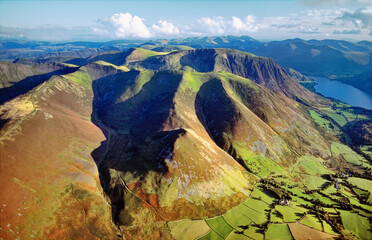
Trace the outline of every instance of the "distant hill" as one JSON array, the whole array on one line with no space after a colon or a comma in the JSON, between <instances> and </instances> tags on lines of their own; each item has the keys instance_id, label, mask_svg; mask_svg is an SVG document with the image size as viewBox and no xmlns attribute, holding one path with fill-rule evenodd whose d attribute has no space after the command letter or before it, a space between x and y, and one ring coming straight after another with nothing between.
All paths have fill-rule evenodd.
<instances>
[{"instance_id":1,"label":"distant hill","mask_svg":"<svg viewBox=\"0 0 372 240\"><path fill-rule=\"evenodd\" d=\"M60 62L67 61L73 58L85 58L107 51L117 50L122 51L142 44L146 41L140 40L124 40L104 42L67 42L61 43L36 41L16 40L12 40L0 39L0 61L4 61L11 62L15 61L20 63L24 63L24 61L37 60L37 63L54 62Z\"/></svg>"},{"instance_id":2,"label":"distant hill","mask_svg":"<svg viewBox=\"0 0 372 240\"><path fill-rule=\"evenodd\" d=\"M323 76L333 79L338 79L372 94L372 90L369 86L369 83L372 79L368 78L357 79L356 77L360 75L370 75L372 67L372 53L371 48L362 46L362 44L339 41L306 41L298 39L291 40L271 42L260 46L250 51L256 54L273 58L283 65L294 69L306 75Z\"/></svg>"},{"instance_id":3,"label":"distant hill","mask_svg":"<svg viewBox=\"0 0 372 240\"><path fill-rule=\"evenodd\" d=\"M75 71L77 66L70 65L62 63L49 63L33 65L29 65L9 63L0 63L0 104L13 98L19 95L26 93L35 87L49 79L52 76L58 74L66 74Z\"/></svg>"}]
</instances>

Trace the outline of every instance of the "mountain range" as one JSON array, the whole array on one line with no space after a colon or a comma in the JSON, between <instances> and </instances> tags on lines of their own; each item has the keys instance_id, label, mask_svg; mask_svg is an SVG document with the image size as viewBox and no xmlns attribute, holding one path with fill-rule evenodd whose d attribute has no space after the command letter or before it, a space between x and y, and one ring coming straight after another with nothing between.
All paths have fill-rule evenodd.
<instances>
[{"instance_id":1,"label":"mountain range","mask_svg":"<svg viewBox=\"0 0 372 240\"><path fill-rule=\"evenodd\" d=\"M285 239L304 239L354 238L369 239L372 235L370 229L372 199L370 186L371 178L372 112L320 96L306 89L297 82L304 77L299 72L339 76L365 74L368 70L371 47L367 42L353 43L330 41L305 41L297 39L279 42L261 43L248 37L215 37L141 43L143 48L118 49L107 51L98 43L76 43L71 45L94 47L85 49L86 55L77 55L81 50L73 50L70 55L59 52L13 60L13 55L8 58L14 62L0 62L1 83L0 96L0 137L2 197L1 237L5 238L90 239L273 239L279 234ZM24 46L38 48L27 43L1 43L7 48ZM303 59L303 66L298 65L298 58ZM325 67L320 61L329 62ZM295 69L285 68L281 64Z\"/></svg>"},{"instance_id":2,"label":"mountain range","mask_svg":"<svg viewBox=\"0 0 372 240\"><path fill-rule=\"evenodd\" d=\"M119 40L107 42L82 42L60 43L41 42L21 40L0 40L0 59L20 63L28 63L37 59L36 63L55 62L62 62L75 61L79 59L83 59L103 52L112 51L119 51L127 50L132 47L139 47L157 51L186 50L192 49L215 48L230 48L250 52L259 56L264 56L272 58L285 67L289 67L306 75L318 76L322 76L338 80L372 94L371 78L372 60L371 62L372 43L368 41L351 42L340 40L312 40L292 39L280 41L261 42L247 36L228 36L222 37L199 37L182 39L162 40L154 40L150 41L142 40Z\"/></svg>"}]
</instances>

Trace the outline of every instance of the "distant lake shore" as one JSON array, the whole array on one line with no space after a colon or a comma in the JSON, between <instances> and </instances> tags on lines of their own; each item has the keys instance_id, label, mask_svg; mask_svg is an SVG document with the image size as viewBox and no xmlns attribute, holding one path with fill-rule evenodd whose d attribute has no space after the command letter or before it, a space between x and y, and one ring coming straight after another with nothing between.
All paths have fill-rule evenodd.
<instances>
[{"instance_id":1,"label":"distant lake shore","mask_svg":"<svg viewBox=\"0 0 372 240\"><path fill-rule=\"evenodd\" d=\"M315 89L317 93L319 93L326 97L330 97L344 102L353 106L360 107L367 109L372 110L372 95L358 89L350 85L345 84L336 80L331 80L327 78L323 77L312 76L308 76L316 81Z\"/></svg>"}]
</instances>

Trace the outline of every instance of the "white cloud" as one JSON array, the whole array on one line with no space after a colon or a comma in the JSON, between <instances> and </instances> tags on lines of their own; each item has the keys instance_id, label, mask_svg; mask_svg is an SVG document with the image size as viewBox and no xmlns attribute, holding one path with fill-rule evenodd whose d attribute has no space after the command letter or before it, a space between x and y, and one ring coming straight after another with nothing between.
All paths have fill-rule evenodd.
<instances>
[{"instance_id":1,"label":"white cloud","mask_svg":"<svg viewBox=\"0 0 372 240\"><path fill-rule=\"evenodd\" d=\"M150 31L149 30L143 22L143 19L137 16L133 16L129 13L116 13L107 20L115 29L115 36L119 38L147 38L151 37Z\"/></svg>"},{"instance_id":2,"label":"white cloud","mask_svg":"<svg viewBox=\"0 0 372 240\"><path fill-rule=\"evenodd\" d=\"M151 28L154 33L155 36L159 36L163 35L167 36L168 35L178 35L180 32L179 28L178 28L172 23L163 20L159 20L157 24L153 24Z\"/></svg>"},{"instance_id":3,"label":"white cloud","mask_svg":"<svg viewBox=\"0 0 372 240\"><path fill-rule=\"evenodd\" d=\"M355 4L368 5L372 5L372 1L370 0L302 0L302 3L306 4L304 5L315 6L335 6L348 5Z\"/></svg>"},{"instance_id":4,"label":"white cloud","mask_svg":"<svg viewBox=\"0 0 372 240\"><path fill-rule=\"evenodd\" d=\"M372 27L372 6L364 8L355 10L356 11L345 11L341 17L340 15L340 19L353 22L357 27L369 28L370 30Z\"/></svg>"},{"instance_id":5,"label":"white cloud","mask_svg":"<svg viewBox=\"0 0 372 240\"><path fill-rule=\"evenodd\" d=\"M368 7L368 8L363 9L362 8L361 13L366 14L372 14L372 7Z\"/></svg>"},{"instance_id":6,"label":"white cloud","mask_svg":"<svg viewBox=\"0 0 372 240\"><path fill-rule=\"evenodd\" d=\"M298 26L295 30L296 32L304 34L316 34L320 33L319 29L315 27L307 26L299 25L301 26Z\"/></svg>"},{"instance_id":7,"label":"white cloud","mask_svg":"<svg viewBox=\"0 0 372 240\"><path fill-rule=\"evenodd\" d=\"M242 20L239 18L233 16L232 18L232 22L231 24L233 28L237 31L244 30L246 27Z\"/></svg>"},{"instance_id":8,"label":"white cloud","mask_svg":"<svg viewBox=\"0 0 372 240\"><path fill-rule=\"evenodd\" d=\"M349 34L360 35L361 38L369 39L368 34L372 26L372 7L367 7L357 10L353 10L345 8L331 9L321 9L304 11L297 14L293 14L288 16L264 18L256 20L257 24L263 29L264 28L266 32L280 32L284 36L291 36L307 38L311 36L315 38L324 36L327 37L333 37L338 38L342 37L341 34Z\"/></svg>"},{"instance_id":9,"label":"white cloud","mask_svg":"<svg viewBox=\"0 0 372 240\"><path fill-rule=\"evenodd\" d=\"M231 20L227 20L222 17L216 17L212 18L206 17L199 19L197 21L199 25L198 29L200 33L219 34L244 34L252 32L259 30L259 25L256 24L256 17L252 15L248 15L244 20L234 16L231 17Z\"/></svg>"},{"instance_id":10,"label":"white cloud","mask_svg":"<svg viewBox=\"0 0 372 240\"><path fill-rule=\"evenodd\" d=\"M127 12L125 13L117 13L108 18L103 19L98 21L99 25L92 28L92 31L97 34L107 36L113 38L150 38L163 37L176 36L180 34L179 28L172 23L164 20L160 20L150 26L145 24L145 19L131 14Z\"/></svg>"},{"instance_id":11,"label":"white cloud","mask_svg":"<svg viewBox=\"0 0 372 240\"><path fill-rule=\"evenodd\" d=\"M336 30L332 33L337 34L360 34L361 32L362 31L358 29L354 30L352 29L350 30L344 30L342 31Z\"/></svg>"},{"instance_id":12,"label":"white cloud","mask_svg":"<svg viewBox=\"0 0 372 240\"><path fill-rule=\"evenodd\" d=\"M248 15L245 19L245 22L244 22L239 18L233 16L232 18L231 25L236 32L243 32L241 33L248 32L254 32L258 30L259 28L256 23L256 17L252 15Z\"/></svg>"},{"instance_id":13,"label":"white cloud","mask_svg":"<svg viewBox=\"0 0 372 240\"><path fill-rule=\"evenodd\" d=\"M200 30L203 32L215 34L224 34L225 32L224 27L225 29L225 23L223 18L221 17L217 17L213 19L208 17L204 17L202 18L197 20L197 21L202 29Z\"/></svg>"},{"instance_id":14,"label":"white cloud","mask_svg":"<svg viewBox=\"0 0 372 240\"><path fill-rule=\"evenodd\" d=\"M255 38L268 39L285 39L294 37L305 38L320 38L324 37L333 38L342 38L343 34L353 34L353 38L360 40L366 40L371 39L372 19L372 5L358 9L339 8L325 9L314 9L282 16L262 18L258 18L253 15L248 15L244 18L233 16L229 18L219 17L203 17L190 22L186 25L182 25L161 19L155 22L148 23L142 18L127 12L125 13L117 13L105 19L98 20L96 26L88 27L80 27L64 28L56 26L44 26L29 28L16 26L5 28L0 28L0 34L14 37L24 36L33 39L53 40L78 39L107 39L130 38L158 38L181 37L215 35L249 35Z\"/></svg>"}]
</instances>

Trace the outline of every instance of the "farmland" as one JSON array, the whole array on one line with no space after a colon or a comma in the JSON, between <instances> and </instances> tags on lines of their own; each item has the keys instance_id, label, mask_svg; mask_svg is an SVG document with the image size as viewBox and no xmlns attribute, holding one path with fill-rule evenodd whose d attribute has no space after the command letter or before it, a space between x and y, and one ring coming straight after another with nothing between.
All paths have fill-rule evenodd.
<instances>
[{"instance_id":1,"label":"farmland","mask_svg":"<svg viewBox=\"0 0 372 240\"><path fill-rule=\"evenodd\" d=\"M280 239L305 239L303 233L306 232L309 239L330 239L335 238L340 235L341 233L329 219L319 218L318 211L326 212L332 216L337 216L340 212L340 219L346 228L347 232L343 232L342 234L351 234L363 239L368 239L371 237L367 218L371 216L372 210L369 206L360 202L356 196L346 186L342 186L342 192L347 193L346 197L350 199L350 203L359 209L359 214L339 209L340 207L339 199L334 196L335 193L333 185L319 192L307 193L301 187L287 188L278 186L278 182L285 182L286 178L268 180L269 185L265 184L257 184L253 190L249 198L241 204L220 216L203 220L185 220L173 222L169 222L168 226L174 238L183 240L182 236L191 234L203 240L210 239L214 239L218 240L225 239L231 240L240 239ZM281 205L277 200L276 194L278 190L270 190L275 186L291 196L291 201L287 204ZM351 177L348 181L357 182L362 187L361 183Z\"/></svg>"},{"instance_id":2,"label":"farmland","mask_svg":"<svg viewBox=\"0 0 372 240\"><path fill-rule=\"evenodd\" d=\"M342 221L346 229L347 230L353 233L361 239L372 239L371 225L370 225L368 220L364 217L363 217L356 213L353 213L349 211L339 210L339 211L341 215Z\"/></svg>"},{"instance_id":3,"label":"farmland","mask_svg":"<svg viewBox=\"0 0 372 240\"><path fill-rule=\"evenodd\" d=\"M265 236L266 236L266 239L271 240L288 240L293 239L287 224L271 224L268 229Z\"/></svg>"}]
</instances>

